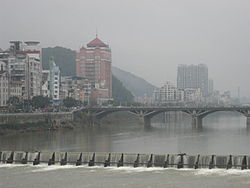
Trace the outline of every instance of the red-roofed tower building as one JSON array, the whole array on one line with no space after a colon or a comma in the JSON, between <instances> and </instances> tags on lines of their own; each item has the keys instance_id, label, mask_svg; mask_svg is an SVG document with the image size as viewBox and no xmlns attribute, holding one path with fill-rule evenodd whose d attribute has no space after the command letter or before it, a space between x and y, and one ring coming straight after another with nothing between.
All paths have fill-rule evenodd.
<instances>
[{"instance_id":1,"label":"red-roofed tower building","mask_svg":"<svg viewBox=\"0 0 250 188\"><path fill-rule=\"evenodd\" d=\"M87 78L91 84L93 89L92 93L94 97L97 101L98 103L102 103L103 101L110 100L112 97L112 78L111 65L112 61L111 56L111 50L108 45L103 42L96 36L96 38L87 44L87 47L82 47L76 55L76 72L77 76Z\"/></svg>"}]
</instances>

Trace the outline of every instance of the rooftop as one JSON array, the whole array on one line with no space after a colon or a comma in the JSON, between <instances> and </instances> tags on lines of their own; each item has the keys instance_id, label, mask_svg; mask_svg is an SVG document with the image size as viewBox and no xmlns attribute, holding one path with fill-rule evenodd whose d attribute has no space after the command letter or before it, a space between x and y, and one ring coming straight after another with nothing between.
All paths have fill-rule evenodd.
<instances>
[{"instance_id":1,"label":"rooftop","mask_svg":"<svg viewBox=\"0 0 250 188\"><path fill-rule=\"evenodd\" d=\"M96 36L96 38L87 44L87 47L108 47L108 45L103 42Z\"/></svg>"}]
</instances>

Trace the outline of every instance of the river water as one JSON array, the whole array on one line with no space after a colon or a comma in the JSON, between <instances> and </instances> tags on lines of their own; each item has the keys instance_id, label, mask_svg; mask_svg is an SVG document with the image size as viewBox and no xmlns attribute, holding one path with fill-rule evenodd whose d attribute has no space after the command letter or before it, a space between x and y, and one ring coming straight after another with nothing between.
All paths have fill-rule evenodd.
<instances>
[{"instance_id":1,"label":"river water","mask_svg":"<svg viewBox=\"0 0 250 188\"><path fill-rule=\"evenodd\" d=\"M153 120L151 129L145 129L142 124L128 120L117 123L113 123L87 128L85 127L72 130L64 130L49 132L42 132L24 133L16 135L4 136L0 136L0 150L38 151L66 151L99 152L113 152L175 154L182 152L189 154L203 154L228 155L232 154L239 155L241 154L250 155L250 133L246 128L246 119L239 114L231 112L219 112L207 116L203 121L203 127L200 131L192 129L190 117L184 115L167 114L159 120ZM88 167L86 166L76 167L72 165L61 166L57 165L53 166L41 165L36 166L28 165L16 165L0 164L0 188L11 188L16 187L20 188L47 187L55 188L106 187L168 187L239 187L250 187L250 170L236 170L212 169L214 170L202 169L197 170L189 169L183 169L179 170L175 169L149 168L138 168L124 167L120 168L110 167L106 168L102 167Z\"/></svg>"}]
</instances>

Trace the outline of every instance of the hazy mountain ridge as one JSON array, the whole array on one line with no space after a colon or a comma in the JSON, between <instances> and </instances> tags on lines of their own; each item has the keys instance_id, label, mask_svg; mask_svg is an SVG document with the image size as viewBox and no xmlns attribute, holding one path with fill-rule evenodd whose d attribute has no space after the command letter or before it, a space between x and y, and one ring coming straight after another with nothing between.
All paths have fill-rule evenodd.
<instances>
[{"instance_id":1,"label":"hazy mountain ridge","mask_svg":"<svg viewBox=\"0 0 250 188\"><path fill-rule=\"evenodd\" d=\"M117 77L124 85L127 89L131 91L134 96L139 96L143 97L146 93L147 96L152 96L153 92L156 87L148 82L142 78L135 75L131 73L120 69L116 67L112 67L112 71L113 75Z\"/></svg>"}]
</instances>

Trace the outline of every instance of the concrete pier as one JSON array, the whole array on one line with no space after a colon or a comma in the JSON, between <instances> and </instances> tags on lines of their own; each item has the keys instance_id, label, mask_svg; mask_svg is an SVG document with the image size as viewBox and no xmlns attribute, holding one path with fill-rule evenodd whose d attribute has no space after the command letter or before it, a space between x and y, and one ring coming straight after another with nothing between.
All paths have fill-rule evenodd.
<instances>
[{"instance_id":1,"label":"concrete pier","mask_svg":"<svg viewBox=\"0 0 250 188\"><path fill-rule=\"evenodd\" d=\"M192 127L195 129L202 129L202 118L198 116L192 116Z\"/></svg>"},{"instance_id":2,"label":"concrete pier","mask_svg":"<svg viewBox=\"0 0 250 188\"><path fill-rule=\"evenodd\" d=\"M145 117L143 117L143 123L145 128L150 128L151 126L151 118Z\"/></svg>"},{"instance_id":3,"label":"concrete pier","mask_svg":"<svg viewBox=\"0 0 250 188\"><path fill-rule=\"evenodd\" d=\"M248 116L246 116L246 126L249 131L250 129L250 115Z\"/></svg>"}]
</instances>

